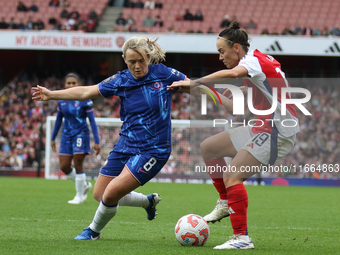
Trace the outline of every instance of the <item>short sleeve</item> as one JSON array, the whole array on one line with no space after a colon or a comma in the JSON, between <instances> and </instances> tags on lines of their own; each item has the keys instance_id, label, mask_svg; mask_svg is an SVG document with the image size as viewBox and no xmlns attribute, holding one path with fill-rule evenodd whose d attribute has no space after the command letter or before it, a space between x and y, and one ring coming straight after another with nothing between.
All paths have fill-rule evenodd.
<instances>
[{"instance_id":1,"label":"short sleeve","mask_svg":"<svg viewBox=\"0 0 340 255\"><path fill-rule=\"evenodd\" d=\"M253 56L246 55L246 57L242 59L241 60L238 66L242 66L247 69L249 77L253 77L262 73L262 69L260 64L257 58Z\"/></svg>"},{"instance_id":2,"label":"short sleeve","mask_svg":"<svg viewBox=\"0 0 340 255\"><path fill-rule=\"evenodd\" d=\"M187 76L177 70L173 68L169 68L168 66L167 70L168 68L169 76L168 74L167 80L169 83L170 85L173 82L183 80L185 80L186 77Z\"/></svg>"},{"instance_id":3,"label":"short sleeve","mask_svg":"<svg viewBox=\"0 0 340 255\"><path fill-rule=\"evenodd\" d=\"M85 100L84 106L86 110L94 108L93 107L93 101L91 100L87 100L86 102Z\"/></svg>"},{"instance_id":4,"label":"short sleeve","mask_svg":"<svg viewBox=\"0 0 340 255\"><path fill-rule=\"evenodd\" d=\"M121 84L121 79L118 73L106 79L99 83L98 88L99 92L103 97L108 98L109 98L117 94L118 89L120 82Z\"/></svg>"}]
</instances>

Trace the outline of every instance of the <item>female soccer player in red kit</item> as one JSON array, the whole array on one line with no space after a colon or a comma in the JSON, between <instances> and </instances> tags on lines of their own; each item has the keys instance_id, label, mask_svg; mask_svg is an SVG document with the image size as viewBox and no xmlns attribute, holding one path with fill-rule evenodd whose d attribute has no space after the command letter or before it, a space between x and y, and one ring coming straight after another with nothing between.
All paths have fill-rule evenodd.
<instances>
[{"instance_id":1,"label":"female soccer player in red kit","mask_svg":"<svg viewBox=\"0 0 340 255\"><path fill-rule=\"evenodd\" d=\"M250 126L243 126L226 131L210 137L201 143L201 153L207 166L227 166L224 157L231 157L230 167L238 170L233 173L227 172L223 173L223 178L211 175L214 185L220 195L217 205L213 211L204 217L205 221L212 222L218 221L225 217L230 217L234 235L227 241L221 245L214 247L214 249L255 249L252 240L248 235L247 219L248 195L243 182L257 172L241 172L246 167L256 167L260 170L262 165L273 165L287 155L294 146L296 135L299 131L299 124L292 127L281 126L282 120L290 119L298 123L297 115L294 105L287 105L287 115L281 115L281 88L289 86L280 67L280 63L270 56L263 54L257 50L249 50L248 36L245 30L241 29L238 21L233 21L230 26L219 34L216 44L220 59L228 69L216 72L194 81L181 81L175 82L167 89L172 89L176 87L185 88L198 86L208 79L225 78L243 78L245 86L252 89L252 102L255 109L260 110L270 110L275 99L273 95L274 88L278 90L277 107L273 113L266 115L257 115L256 125ZM233 113L233 101L221 95L222 103L229 113Z\"/></svg>"}]
</instances>

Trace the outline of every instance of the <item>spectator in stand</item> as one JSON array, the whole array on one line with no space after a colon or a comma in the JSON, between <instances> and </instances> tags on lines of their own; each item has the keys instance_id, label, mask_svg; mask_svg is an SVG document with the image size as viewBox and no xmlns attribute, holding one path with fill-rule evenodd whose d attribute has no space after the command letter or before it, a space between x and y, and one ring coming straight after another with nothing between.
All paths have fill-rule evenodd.
<instances>
[{"instance_id":1,"label":"spectator in stand","mask_svg":"<svg viewBox=\"0 0 340 255\"><path fill-rule=\"evenodd\" d=\"M73 7L71 12L69 14L69 18L71 19L78 20L80 16L79 12L77 11L76 7Z\"/></svg>"},{"instance_id":2,"label":"spectator in stand","mask_svg":"<svg viewBox=\"0 0 340 255\"><path fill-rule=\"evenodd\" d=\"M9 24L8 23L9 27L7 28L14 29L18 29L17 23L15 22L14 17L11 17Z\"/></svg>"},{"instance_id":3,"label":"spectator in stand","mask_svg":"<svg viewBox=\"0 0 340 255\"><path fill-rule=\"evenodd\" d=\"M137 27L136 22L132 16L131 14L126 21L125 30L126 31L131 32L135 32L137 31Z\"/></svg>"},{"instance_id":4,"label":"spectator in stand","mask_svg":"<svg viewBox=\"0 0 340 255\"><path fill-rule=\"evenodd\" d=\"M135 20L133 18L132 21L129 25L129 26L126 27L126 31L131 32L138 32L138 28Z\"/></svg>"},{"instance_id":5,"label":"spectator in stand","mask_svg":"<svg viewBox=\"0 0 340 255\"><path fill-rule=\"evenodd\" d=\"M15 170L22 170L23 166L23 160L17 153L17 149L14 149L12 155L11 153L10 160L11 168Z\"/></svg>"},{"instance_id":6,"label":"spectator in stand","mask_svg":"<svg viewBox=\"0 0 340 255\"><path fill-rule=\"evenodd\" d=\"M175 30L173 25L172 25L168 28L167 33L173 34L177 33L176 30Z\"/></svg>"},{"instance_id":7,"label":"spectator in stand","mask_svg":"<svg viewBox=\"0 0 340 255\"><path fill-rule=\"evenodd\" d=\"M160 16L161 15L157 15L155 19L155 23L154 26L161 27L163 27L163 21Z\"/></svg>"},{"instance_id":8,"label":"spectator in stand","mask_svg":"<svg viewBox=\"0 0 340 255\"><path fill-rule=\"evenodd\" d=\"M126 20L123 16L123 13L120 13L118 18L116 20L116 25L118 25L125 26L126 24Z\"/></svg>"},{"instance_id":9,"label":"spectator in stand","mask_svg":"<svg viewBox=\"0 0 340 255\"><path fill-rule=\"evenodd\" d=\"M163 4L162 1L158 0L155 2L155 8L163 9L161 8L163 8Z\"/></svg>"},{"instance_id":10,"label":"spectator in stand","mask_svg":"<svg viewBox=\"0 0 340 255\"><path fill-rule=\"evenodd\" d=\"M55 29L57 24L57 21L54 15L53 15L49 18L48 23L49 24L51 29Z\"/></svg>"},{"instance_id":11,"label":"spectator in stand","mask_svg":"<svg viewBox=\"0 0 340 255\"><path fill-rule=\"evenodd\" d=\"M203 15L201 11L201 9L198 9L196 12L194 17L193 20L202 21L203 21Z\"/></svg>"},{"instance_id":12,"label":"spectator in stand","mask_svg":"<svg viewBox=\"0 0 340 255\"><path fill-rule=\"evenodd\" d=\"M32 5L29 7L28 11L38 12L39 10L38 6L35 4L35 1L32 1Z\"/></svg>"},{"instance_id":13,"label":"spectator in stand","mask_svg":"<svg viewBox=\"0 0 340 255\"><path fill-rule=\"evenodd\" d=\"M135 8L144 8L144 4L142 0L138 0L134 5Z\"/></svg>"},{"instance_id":14,"label":"spectator in stand","mask_svg":"<svg viewBox=\"0 0 340 255\"><path fill-rule=\"evenodd\" d=\"M88 15L88 18L94 20L97 24L98 18L98 16L95 10L93 9L91 9Z\"/></svg>"},{"instance_id":15,"label":"spectator in stand","mask_svg":"<svg viewBox=\"0 0 340 255\"><path fill-rule=\"evenodd\" d=\"M322 30L322 35L325 36L330 36L331 35L331 31L327 28L329 27L324 27L323 32Z\"/></svg>"},{"instance_id":16,"label":"spectator in stand","mask_svg":"<svg viewBox=\"0 0 340 255\"><path fill-rule=\"evenodd\" d=\"M155 1L146 1L144 4L144 8L147 9L154 9L155 7Z\"/></svg>"},{"instance_id":17,"label":"spectator in stand","mask_svg":"<svg viewBox=\"0 0 340 255\"><path fill-rule=\"evenodd\" d=\"M152 18L150 12L146 18L145 16L145 19L143 21L143 26L149 26L151 27L155 25L155 20Z\"/></svg>"},{"instance_id":18,"label":"spectator in stand","mask_svg":"<svg viewBox=\"0 0 340 255\"><path fill-rule=\"evenodd\" d=\"M133 0L125 0L124 3L124 7L129 8L134 8L135 6L135 4Z\"/></svg>"},{"instance_id":19,"label":"spectator in stand","mask_svg":"<svg viewBox=\"0 0 340 255\"><path fill-rule=\"evenodd\" d=\"M36 30L44 30L45 26L43 21L40 19L39 18L35 24L34 23L33 29Z\"/></svg>"},{"instance_id":20,"label":"spectator in stand","mask_svg":"<svg viewBox=\"0 0 340 255\"><path fill-rule=\"evenodd\" d=\"M29 30L33 30L34 28L34 24L35 24L33 20L32 21L32 16L29 16L28 20L26 24L26 29Z\"/></svg>"},{"instance_id":21,"label":"spectator in stand","mask_svg":"<svg viewBox=\"0 0 340 255\"><path fill-rule=\"evenodd\" d=\"M0 29L7 29L9 25L8 24L5 20L5 19L3 16L0 23Z\"/></svg>"},{"instance_id":22,"label":"spectator in stand","mask_svg":"<svg viewBox=\"0 0 340 255\"><path fill-rule=\"evenodd\" d=\"M59 0L51 0L49 4L49 6L58 7L59 5Z\"/></svg>"},{"instance_id":23,"label":"spectator in stand","mask_svg":"<svg viewBox=\"0 0 340 255\"><path fill-rule=\"evenodd\" d=\"M69 16L69 15L68 11L64 8L60 14L60 18L68 18Z\"/></svg>"},{"instance_id":24,"label":"spectator in stand","mask_svg":"<svg viewBox=\"0 0 340 255\"><path fill-rule=\"evenodd\" d=\"M94 19L90 18L87 20L87 32L94 32L96 27L96 21Z\"/></svg>"},{"instance_id":25,"label":"spectator in stand","mask_svg":"<svg viewBox=\"0 0 340 255\"><path fill-rule=\"evenodd\" d=\"M251 18L249 22L246 27L246 28L251 29L256 29L257 27L257 26L253 20Z\"/></svg>"},{"instance_id":26,"label":"spectator in stand","mask_svg":"<svg viewBox=\"0 0 340 255\"><path fill-rule=\"evenodd\" d=\"M294 30L295 31L293 31L295 35L302 35L302 30L300 26L298 25L297 25Z\"/></svg>"},{"instance_id":27,"label":"spectator in stand","mask_svg":"<svg viewBox=\"0 0 340 255\"><path fill-rule=\"evenodd\" d=\"M261 33L261 35L269 35L269 30L266 28L264 28Z\"/></svg>"},{"instance_id":28,"label":"spectator in stand","mask_svg":"<svg viewBox=\"0 0 340 255\"><path fill-rule=\"evenodd\" d=\"M20 12L26 12L27 11L27 7L24 5L22 1L20 1L18 2L17 11Z\"/></svg>"},{"instance_id":29,"label":"spectator in stand","mask_svg":"<svg viewBox=\"0 0 340 255\"><path fill-rule=\"evenodd\" d=\"M272 32L271 35L279 35L277 27L274 27Z\"/></svg>"},{"instance_id":30,"label":"spectator in stand","mask_svg":"<svg viewBox=\"0 0 340 255\"><path fill-rule=\"evenodd\" d=\"M69 2L65 0L66 1L61 0L60 2L59 0L59 6L62 7L69 7L70 6Z\"/></svg>"},{"instance_id":31,"label":"spectator in stand","mask_svg":"<svg viewBox=\"0 0 340 255\"><path fill-rule=\"evenodd\" d=\"M25 24L24 23L22 18L21 17L19 24L17 25L18 29L23 30L27 29L26 28Z\"/></svg>"},{"instance_id":32,"label":"spectator in stand","mask_svg":"<svg viewBox=\"0 0 340 255\"><path fill-rule=\"evenodd\" d=\"M193 20L193 16L192 13L190 13L189 9L186 9L185 13L183 17L184 20L188 20L189 21Z\"/></svg>"},{"instance_id":33,"label":"spectator in stand","mask_svg":"<svg viewBox=\"0 0 340 255\"><path fill-rule=\"evenodd\" d=\"M289 26L286 26L282 32L282 35L294 35L294 33L290 28Z\"/></svg>"},{"instance_id":34,"label":"spectator in stand","mask_svg":"<svg viewBox=\"0 0 340 255\"><path fill-rule=\"evenodd\" d=\"M207 34L214 34L213 28L210 26L207 31Z\"/></svg>"},{"instance_id":35,"label":"spectator in stand","mask_svg":"<svg viewBox=\"0 0 340 255\"><path fill-rule=\"evenodd\" d=\"M228 27L229 27L229 26L231 22L229 20L229 15L227 14L223 16L225 17L224 18L220 25L221 28Z\"/></svg>"}]
</instances>

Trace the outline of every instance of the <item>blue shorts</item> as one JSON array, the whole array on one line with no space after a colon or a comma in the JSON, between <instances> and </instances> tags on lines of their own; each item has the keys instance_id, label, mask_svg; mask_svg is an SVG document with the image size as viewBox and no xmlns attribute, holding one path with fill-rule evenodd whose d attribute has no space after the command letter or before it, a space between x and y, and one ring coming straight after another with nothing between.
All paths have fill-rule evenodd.
<instances>
[{"instance_id":1,"label":"blue shorts","mask_svg":"<svg viewBox=\"0 0 340 255\"><path fill-rule=\"evenodd\" d=\"M89 154L91 153L90 144L90 135L88 134L80 134L76 136L69 138L64 138L64 136L62 136L60 146L59 155L63 155L84 154Z\"/></svg>"},{"instance_id":2,"label":"blue shorts","mask_svg":"<svg viewBox=\"0 0 340 255\"><path fill-rule=\"evenodd\" d=\"M128 154L112 151L100 171L100 175L101 174L105 176L116 177L121 173L125 165L127 166L130 172L137 181L142 185L143 185L153 178L162 168L168 160L170 153L168 154L155 155L149 154L147 152L139 154Z\"/></svg>"}]
</instances>

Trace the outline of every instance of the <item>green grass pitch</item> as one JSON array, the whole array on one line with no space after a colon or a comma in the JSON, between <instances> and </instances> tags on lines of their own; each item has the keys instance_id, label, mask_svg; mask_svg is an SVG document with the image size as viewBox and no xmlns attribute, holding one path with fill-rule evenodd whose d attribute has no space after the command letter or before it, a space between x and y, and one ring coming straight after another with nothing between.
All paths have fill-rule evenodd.
<instances>
[{"instance_id":1,"label":"green grass pitch","mask_svg":"<svg viewBox=\"0 0 340 255\"><path fill-rule=\"evenodd\" d=\"M262 254L340 254L340 188L261 186L246 186L249 196L248 219L249 234L253 239L256 250L213 250L214 246L224 243L228 237L232 235L232 231L229 218L224 219L220 222L210 225L211 233L207 243L202 247L181 247L174 237L174 226L178 219L185 214L192 213L204 215L212 211L218 197L213 185L201 184L180 184L150 183L136 190L145 194L156 192L161 194L162 200L158 207L159 214L155 220L147 221L145 210L140 208L120 207L117 214L102 231L102 239L95 241L77 241L72 239L88 226L92 219L98 204L91 195L82 205L70 205L66 202L75 196L74 183L66 180L49 180L33 178L18 178L0 177L0 254L124 254Z\"/></svg>"}]
</instances>

